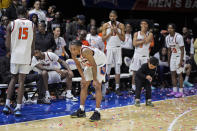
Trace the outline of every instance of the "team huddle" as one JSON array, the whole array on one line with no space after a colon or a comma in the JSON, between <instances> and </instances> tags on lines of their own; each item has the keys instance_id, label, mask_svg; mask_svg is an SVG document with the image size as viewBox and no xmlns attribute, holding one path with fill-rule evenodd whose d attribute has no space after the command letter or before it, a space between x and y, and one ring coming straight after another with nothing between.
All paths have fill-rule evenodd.
<instances>
[{"instance_id":1,"label":"team huddle","mask_svg":"<svg viewBox=\"0 0 197 131\"><path fill-rule=\"evenodd\" d=\"M6 46L11 55L11 61L10 70L12 77L8 89L6 103L3 111L5 114L9 114L13 111L10 106L10 100L15 89L15 85L18 81L19 85L17 99L17 105L14 111L14 115L18 116L22 116L21 108L24 91L24 83L26 75L32 70L36 72L42 76L45 93L45 101L50 103L50 94L48 88L48 84L56 82L60 82L64 79L66 79L66 84L67 90L62 93L72 100L77 100L71 93L73 73L68 64L58 56L52 52L43 52L35 48L35 27L32 21L25 19L26 13L23 7L18 8L18 18L10 23L7 28ZM92 82L95 89L96 107L94 112L89 121L96 121L101 119L100 111L101 109L102 91L109 87L109 79L105 79L110 77L111 68L114 66L115 72L115 89L117 95L122 95L119 88L120 86L120 76L121 72L120 70L122 63L122 54L121 45L124 40L125 42L125 25L117 21L117 15L116 11L111 11L109 15L110 21L104 24L102 28L102 41L107 42L106 49L106 55L103 48L101 51L99 48L84 45L80 40L74 40L70 43L69 48L72 58L81 77L80 108L71 114L71 118L82 117L86 117L85 110L85 104L88 88ZM159 63L158 59L154 57L150 57L150 48L153 38L153 34L149 30L149 22L145 19L140 22L141 30L135 33L133 39L133 46L135 47L134 54L130 64L129 71L132 75L132 86L131 90L135 93L135 105L140 107L140 96L143 86L146 91L146 105L152 107L154 106L151 99L151 83L156 72L157 67ZM166 38L166 45L168 49L168 61L170 68L172 78L173 92L167 95L173 95L176 97L183 97L183 78L182 74L184 70L184 63L186 59L183 37L179 33L175 32L175 24L168 24L168 30L169 34ZM178 92L176 75L178 75L179 88L179 92Z\"/></svg>"}]
</instances>

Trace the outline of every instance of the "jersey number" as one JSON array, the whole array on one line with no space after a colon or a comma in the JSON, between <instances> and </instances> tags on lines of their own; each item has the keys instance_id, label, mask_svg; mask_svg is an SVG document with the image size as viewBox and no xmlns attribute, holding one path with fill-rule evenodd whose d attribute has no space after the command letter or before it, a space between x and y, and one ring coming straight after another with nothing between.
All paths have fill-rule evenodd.
<instances>
[{"instance_id":1,"label":"jersey number","mask_svg":"<svg viewBox=\"0 0 197 131\"><path fill-rule=\"evenodd\" d=\"M28 28L21 28L20 26L19 30L19 34L18 39L20 40L23 39L21 40L26 40L28 37Z\"/></svg>"}]
</instances>

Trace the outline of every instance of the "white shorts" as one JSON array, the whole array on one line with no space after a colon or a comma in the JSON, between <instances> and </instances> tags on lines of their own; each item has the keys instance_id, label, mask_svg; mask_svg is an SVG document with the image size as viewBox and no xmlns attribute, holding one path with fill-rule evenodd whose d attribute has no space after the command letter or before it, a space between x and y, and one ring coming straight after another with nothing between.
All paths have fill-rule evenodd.
<instances>
[{"instance_id":1,"label":"white shorts","mask_svg":"<svg viewBox=\"0 0 197 131\"><path fill-rule=\"evenodd\" d=\"M142 56L134 55L134 56L131 61L130 67L129 68L129 72L135 71L139 71L137 70L144 64L148 62L149 56Z\"/></svg>"},{"instance_id":2,"label":"white shorts","mask_svg":"<svg viewBox=\"0 0 197 131\"><path fill-rule=\"evenodd\" d=\"M49 71L48 74L48 84L59 83L61 82L61 78L60 74L59 74L55 71Z\"/></svg>"},{"instance_id":3,"label":"white shorts","mask_svg":"<svg viewBox=\"0 0 197 131\"><path fill-rule=\"evenodd\" d=\"M180 58L180 56L172 55L170 61L170 71L176 71L177 74L183 73L184 69L184 65L181 65L183 66L179 68Z\"/></svg>"},{"instance_id":4,"label":"white shorts","mask_svg":"<svg viewBox=\"0 0 197 131\"><path fill-rule=\"evenodd\" d=\"M122 52L121 47L116 47L118 48L113 48L107 49L107 56L106 54L107 58L107 64L115 64L113 65L120 64L121 66L122 62Z\"/></svg>"},{"instance_id":5,"label":"white shorts","mask_svg":"<svg viewBox=\"0 0 197 131\"><path fill-rule=\"evenodd\" d=\"M106 70L106 65L105 65L101 67L98 67L97 65L97 79L99 82L100 83L105 82ZM84 74L86 81L92 81L93 79L92 67L85 67L84 70Z\"/></svg>"},{"instance_id":6,"label":"white shorts","mask_svg":"<svg viewBox=\"0 0 197 131\"><path fill-rule=\"evenodd\" d=\"M31 66L27 64L17 64L11 63L10 66L10 70L11 74L20 74L18 73L23 74L29 74L30 70L31 70Z\"/></svg>"}]
</instances>

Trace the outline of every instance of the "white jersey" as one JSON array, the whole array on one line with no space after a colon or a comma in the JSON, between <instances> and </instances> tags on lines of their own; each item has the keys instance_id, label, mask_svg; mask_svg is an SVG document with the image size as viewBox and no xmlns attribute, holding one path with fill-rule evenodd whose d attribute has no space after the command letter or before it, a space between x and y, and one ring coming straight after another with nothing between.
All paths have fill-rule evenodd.
<instances>
[{"instance_id":1,"label":"white jersey","mask_svg":"<svg viewBox=\"0 0 197 131\"><path fill-rule=\"evenodd\" d=\"M106 41L107 43L107 48L106 46L107 50L109 48L120 47L122 42L118 36L118 35L114 33L113 35L109 37ZM112 25L110 20L108 23L108 27L106 31L106 33L107 35L111 33L111 31ZM119 33L121 33L121 31L118 27L120 23L120 22L117 21L116 23L116 27L117 27Z\"/></svg>"},{"instance_id":2,"label":"white jersey","mask_svg":"<svg viewBox=\"0 0 197 131\"><path fill-rule=\"evenodd\" d=\"M133 49L132 40L132 35L130 34L125 34L125 40L126 41L122 42L122 46L121 44L122 48L130 49Z\"/></svg>"},{"instance_id":3,"label":"white jersey","mask_svg":"<svg viewBox=\"0 0 197 131\"><path fill-rule=\"evenodd\" d=\"M11 23L11 57L11 63L18 64L30 64L31 60L31 49L33 38L33 23L29 20L22 18L24 19L17 19L12 22Z\"/></svg>"},{"instance_id":4,"label":"white jersey","mask_svg":"<svg viewBox=\"0 0 197 131\"><path fill-rule=\"evenodd\" d=\"M100 67L105 65L107 61L107 59L104 53L98 49L93 47L87 46L82 46L81 51L81 53L83 49L87 48L93 51L93 57L95 61L97 66ZM80 56L79 62L80 61L83 66L93 66L91 65L90 64L86 58L83 58L82 53Z\"/></svg>"},{"instance_id":5,"label":"white jersey","mask_svg":"<svg viewBox=\"0 0 197 131\"><path fill-rule=\"evenodd\" d=\"M46 68L49 69L55 69L53 68L61 69L61 66L59 62L58 61L59 57L54 53L50 52L44 52L45 56L46 57L42 60L37 60L35 56L34 58L33 56L31 65L33 69L33 70L39 73L41 73L41 71L35 67L36 65L41 64Z\"/></svg>"},{"instance_id":6,"label":"white jersey","mask_svg":"<svg viewBox=\"0 0 197 131\"><path fill-rule=\"evenodd\" d=\"M86 38L86 39L90 44L90 46L92 46L96 48L97 48L103 52L104 52L104 48L105 48L104 42L103 42L101 37L97 35L94 36L90 34L88 34Z\"/></svg>"},{"instance_id":7,"label":"white jersey","mask_svg":"<svg viewBox=\"0 0 197 131\"><path fill-rule=\"evenodd\" d=\"M135 47L134 55L143 56L148 56L149 58L149 54L150 50L149 52L150 44L151 43L147 43L145 44L144 44L140 46ZM137 41L140 40L138 41L143 40L144 40L144 35L141 35L141 31L138 31L137 34ZM146 35L147 37L149 34L149 32L147 32Z\"/></svg>"},{"instance_id":8,"label":"white jersey","mask_svg":"<svg viewBox=\"0 0 197 131\"><path fill-rule=\"evenodd\" d=\"M184 42L183 38L181 34L175 32L175 35L174 36L170 36L170 33L166 38L166 40L165 38L167 48L171 48L172 55L181 55L181 52L180 47L183 47L184 46ZM184 54L185 56L185 52L184 50Z\"/></svg>"}]
</instances>

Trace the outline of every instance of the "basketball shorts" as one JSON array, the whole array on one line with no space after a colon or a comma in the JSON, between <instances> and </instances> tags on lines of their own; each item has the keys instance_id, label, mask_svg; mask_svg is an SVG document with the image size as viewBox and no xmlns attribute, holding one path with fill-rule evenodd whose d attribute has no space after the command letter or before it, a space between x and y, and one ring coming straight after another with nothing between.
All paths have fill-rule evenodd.
<instances>
[{"instance_id":1,"label":"basketball shorts","mask_svg":"<svg viewBox=\"0 0 197 131\"><path fill-rule=\"evenodd\" d=\"M120 64L121 66L122 62L122 52L121 47L116 47L118 48L113 48L107 49L107 64L114 64L115 65Z\"/></svg>"},{"instance_id":2,"label":"basketball shorts","mask_svg":"<svg viewBox=\"0 0 197 131\"><path fill-rule=\"evenodd\" d=\"M20 74L18 73L23 74L29 74L30 70L31 70L31 66L27 64L17 64L11 63L10 66L10 70L11 74Z\"/></svg>"},{"instance_id":3,"label":"basketball shorts","mask_svg":"<svg viewBox=\"0 0 197 131\"><path fill-rule=\"evenodd\" d=\"M180 58L181 58L180 55L172 55L170 61L170 71L176 71L177 74L183 73L184 71L184 62L183 65L180 67L179 68Z\"/></svg>"},{"instance_id":4,"label":"basketball shorts","mask_svg":"<svg viewBox=\"0 0 197 131\"><path fill-rule=\"evenodd\" d=\"M131 61L129 69L130 74L132 71L138 71L139 68L144 64L148 62L149 56L144 56L134 55L134 56Z\"/></svg>"}]
</instances>

